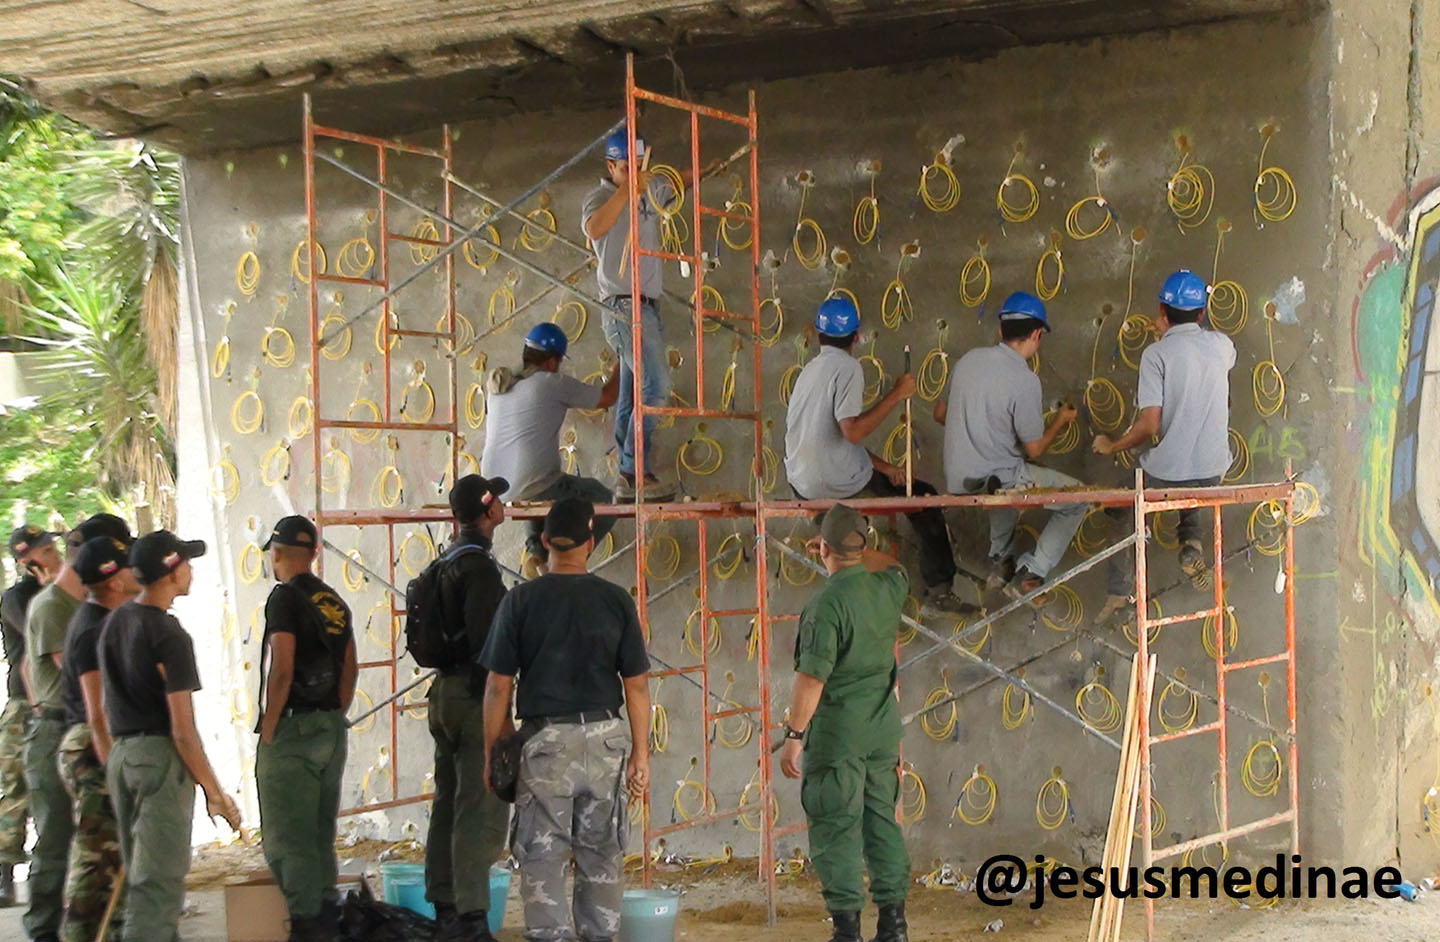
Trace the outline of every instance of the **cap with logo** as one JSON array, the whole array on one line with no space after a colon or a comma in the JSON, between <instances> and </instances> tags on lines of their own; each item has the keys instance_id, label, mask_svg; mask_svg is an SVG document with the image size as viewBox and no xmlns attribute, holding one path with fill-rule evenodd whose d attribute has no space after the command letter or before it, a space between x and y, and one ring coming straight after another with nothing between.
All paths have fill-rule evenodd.
<instances>
[{"instance_id":1,"label":"cap with logo","mask_svg":"<svg viewBox=\"0 0 1440 942\"><path fill-rule=\"evenodd\" d=\"M98 536L88 540L80 547L72 567L84 585L91 586L104 582L130 566L129 559L129 548L122 542L112 537Z\"/></svg>"},{"instance_id":2,"label":"cap with logo","mask_svg":"<svg viewBox=\"0 0 1440 942\"><path fill-rule=\"evenodd\" d=\"M84 520L68 533L66 537L67 546L75 550L93 538L104 536L113 538L122 542L128 547L135 541L127 523L121 518L113 514L105 513L98 513Z\"/></svg>"},{"instance_id":3,"label":"cap with logo","mask_svg":"<svg viewBox=\"0 0 1440 942\"><path fill-rule=\"evenodd\" d=\"M864 517L853 508L842 504L836 504L827 511L821 522L821 536L824 542L835 549L852 553L863 549L866 543L867 525Z\"/></svg>"},{"instance_id":4,"label":"cap with logo","mask_svg":"<svg viewBox=\"0 0 1440 942\"><path fill-rule=\"evenodd\" d=\"M566 498L554 503L545 518L543 532L550 545L562 551L582 545L593 538L594 505L589 501L579 498Z\"/></svg>"},{"instance_id":5,"label":"cap with logo","mask_svg":"<svg viewBox=\"0 0 1440 942\"><path fill-rule=\"evenodd\" d=\"M129 561L137 579L143 586L153 584L172 572L186 560L197 558L206 554L206 544L199 540L188 541L182 540L168 530L159 530L140 537L130 548Z\"/></svg>"},{"instance_id":6,"label":"cap with logo","mask_svg":"<svg viewBox=\"0 0 1440 942\"><path fill-rule=\"evenodd\" d=\"M57 535L31 523L12 530L8 545L14 558L19 559L31 551L53 544Z\"/></svg>"},{"instance_id":7,"label":"cap with logo","mask_svg":"<svg viewBox=\"0 0 1440 942\"><path fill-rule=\"evenodd\" d=\"M449 493L449 502L454 518L462 523L472 521L480 517L488 510L492 503L509 489L509 481L499 477L487 479L477 474L470 474L460 478Z\"/></svg>"},{"instance_id":8,"label":"cap with logo","mask_svg":"<svg viewBox=\"0 0 1440 942\"><path fill-rule=\"evenodd\" d=\"M273 545L289 546L315 549L318 544L318 532L313 522L303 515L289 515L279 520L275 525L269 537L261 548L266 551Z\"/></svg>"}]
</instances>

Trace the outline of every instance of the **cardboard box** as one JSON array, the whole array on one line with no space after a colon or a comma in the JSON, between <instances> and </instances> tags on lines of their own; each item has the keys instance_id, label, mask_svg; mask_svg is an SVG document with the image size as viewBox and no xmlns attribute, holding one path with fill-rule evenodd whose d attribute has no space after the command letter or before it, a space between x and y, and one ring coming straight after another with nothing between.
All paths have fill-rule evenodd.
<instances>
[{"instance_id":1,"label":"cardboard box","mask_svg":"<svg viewBox=\"0 0 1440 942\"><path fill-rule=\"evenodd\" d=\"M271 873L267 870L257 870L245 874L239 879L225 885L224 896L228 942L287 942L289 934L287 923L288 913L284 899ZM364 878L360 876L341 875L338 888L342 899L348 891L360 888Z\"/></svg>"}]
</instances>

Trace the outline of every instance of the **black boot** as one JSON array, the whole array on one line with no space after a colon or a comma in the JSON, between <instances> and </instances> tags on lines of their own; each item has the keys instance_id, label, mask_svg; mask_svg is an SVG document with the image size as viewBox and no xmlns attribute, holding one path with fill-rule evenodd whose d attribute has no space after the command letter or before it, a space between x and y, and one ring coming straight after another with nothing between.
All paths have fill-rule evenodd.
<instances>
[{"instance_id":1,"label":"black boot","mask_svg":"<svg viewBox=\"0 0 1440 942\"><path fill-rule=\"evenodd\" d=\"M313 917L296 917L292 916L289 921L290 927L288 938L288 942L317 942L316 929L317 920Z\"/></svg>"},{"instance_id":2,"label":"black boot","mask_svg":"<svg viewBox=\"0 0 1440 942\"><path fill-rule=\"evenodd\" d=\"M435 919L438 929L443 930L449 927L457 919L457 911L455 905L450 903L435 903Z\"/></svg>"},{"instance_id":3,"label":"black boot","mask_svg":"<svg viewBox=\"0 0 1440 942\"><path fill-rule=\"evenodd\" d=\"M459 914L438 937L443 942L495 942L495 938L491 933L488 926L488 913L484 910L476 910Z\"/></svg>"},{"instance_id":4,"label":"black boot","mask_svg":"<svg viewBox=\"0 0 1440 942\"><path fill-rule=\"evenodd\" d=\"M861 934L860 911L847 911L841 912L831 911L830 915L834 926L831 942L863 942Z\"/></svg>"},{"instance_id":5,"label":"black boot","mask_svg":"<svg viewBox=\"0 0 1440 942\"><path fill-rule=\"evenodd\" d=\"M905 915L905 902L899 902L880 905L877 923L877 934L873 942L908 942L908 927Z\"/></svg>"},{"instance_id":6,"label":"black boot","mask_svg":"<svg viewBox=\"0 0 1440 942\"><path fill-rule=\"evenodd\" d=\"M0 868L0 908L13 907L17 902L16 898L13 873L13 864L2 864Z\"/></svg>"}]
</instances>

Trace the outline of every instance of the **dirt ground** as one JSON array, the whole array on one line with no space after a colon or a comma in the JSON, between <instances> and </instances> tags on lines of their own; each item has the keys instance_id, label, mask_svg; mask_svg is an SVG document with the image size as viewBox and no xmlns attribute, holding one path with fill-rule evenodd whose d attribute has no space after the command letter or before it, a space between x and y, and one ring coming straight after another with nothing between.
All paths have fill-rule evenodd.
<instances>
[{"instance_id":1,"label":"dirt ground","mask_svg":"<svg viewBox=\"0 0 1440 942\"><path fill-rule=\"evenodd\" d=\"M1172 942L1308 942L1312 940L1363 940L1367 942L1435 942L1440 939L1440 893L1440 889L1411 903L1395 900L1281 902L1269 908L1249 908L1227 901L1157 901L1155 938ZM780 877L776 928L768 928L763 890L756 881L753 862L735 862L691 869L666 867L657 875L656 884L683 892L677 939L734 942L823 942L829 938L829 927L816 883L811 874ZM1038 911L1029 910L1024 899L1007 908L983 905L972 892L915 887L908 906L912 941L920 942L989 937L984 928L999 919L1001 925L992 933L998 942L1006 938L1037 942L1070 942L1085 939L1090 906L1082 901L1051 901ZM213 891L238 874L265 867L258 845L239 843L197 849L188 884L196 892ZM382 859L420 859L420 845L361 842L341 848L341 871L375 876L375 866ZM1144 939L1143 903L1129 907L1122 937L1127 942ZM522 920L516 890L512 887L506 927L520 927ZM519 942L519 928L507 928L498 936L504 942ZM872 910L865 915L867 933L874 927ZM638 873L627 878L638 885Z\"/></svg>"}]
</instances>

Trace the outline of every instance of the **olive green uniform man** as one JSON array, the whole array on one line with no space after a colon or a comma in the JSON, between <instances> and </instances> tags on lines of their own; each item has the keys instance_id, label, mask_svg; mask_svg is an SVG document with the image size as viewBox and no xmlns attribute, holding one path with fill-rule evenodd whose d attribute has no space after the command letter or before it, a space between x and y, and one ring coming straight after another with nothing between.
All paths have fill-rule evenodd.
<instances>
[{"instance_id":1,"label":"olive green uniform man","mask_svg":"<svg viewBox=\"0 0 1440 942\"><path fill-rule=\"evenodd\" d=\"M830 577L802 611L796 643L796 679L780 767L788 778L802 778L801 800L809 826L810 853L834 927L832 942L860 942L860 913L865 901L864 876L868 870L871 895L879 909L876 942L909 942L904 906L909 884L910 860L895 814L899 795L899 750L903 732L895 691L897 668L894 651L903 604L909 592L908 576L897 560L865 547L866 520L852 508L838 503L824 515L817 549Z\"/></svg>"},{"instance_id":2,"label":"olive green uniform man","mask_svg":"<svg viewBox=\"0 0 1440 942\"><path fill-rule=\"evenodd\" d=\"M334 942L338 933L337 859L334 846L347 748L345 714L355 691L357 665L351 611L337 594L310 571L319 546L317 528L304 516L292 515L279 520L264 547L272 553L272 565L277 583L266 602L260 734L256 765L263 853L287 902L292 942Z\"/></svg>"}]
</instances>

